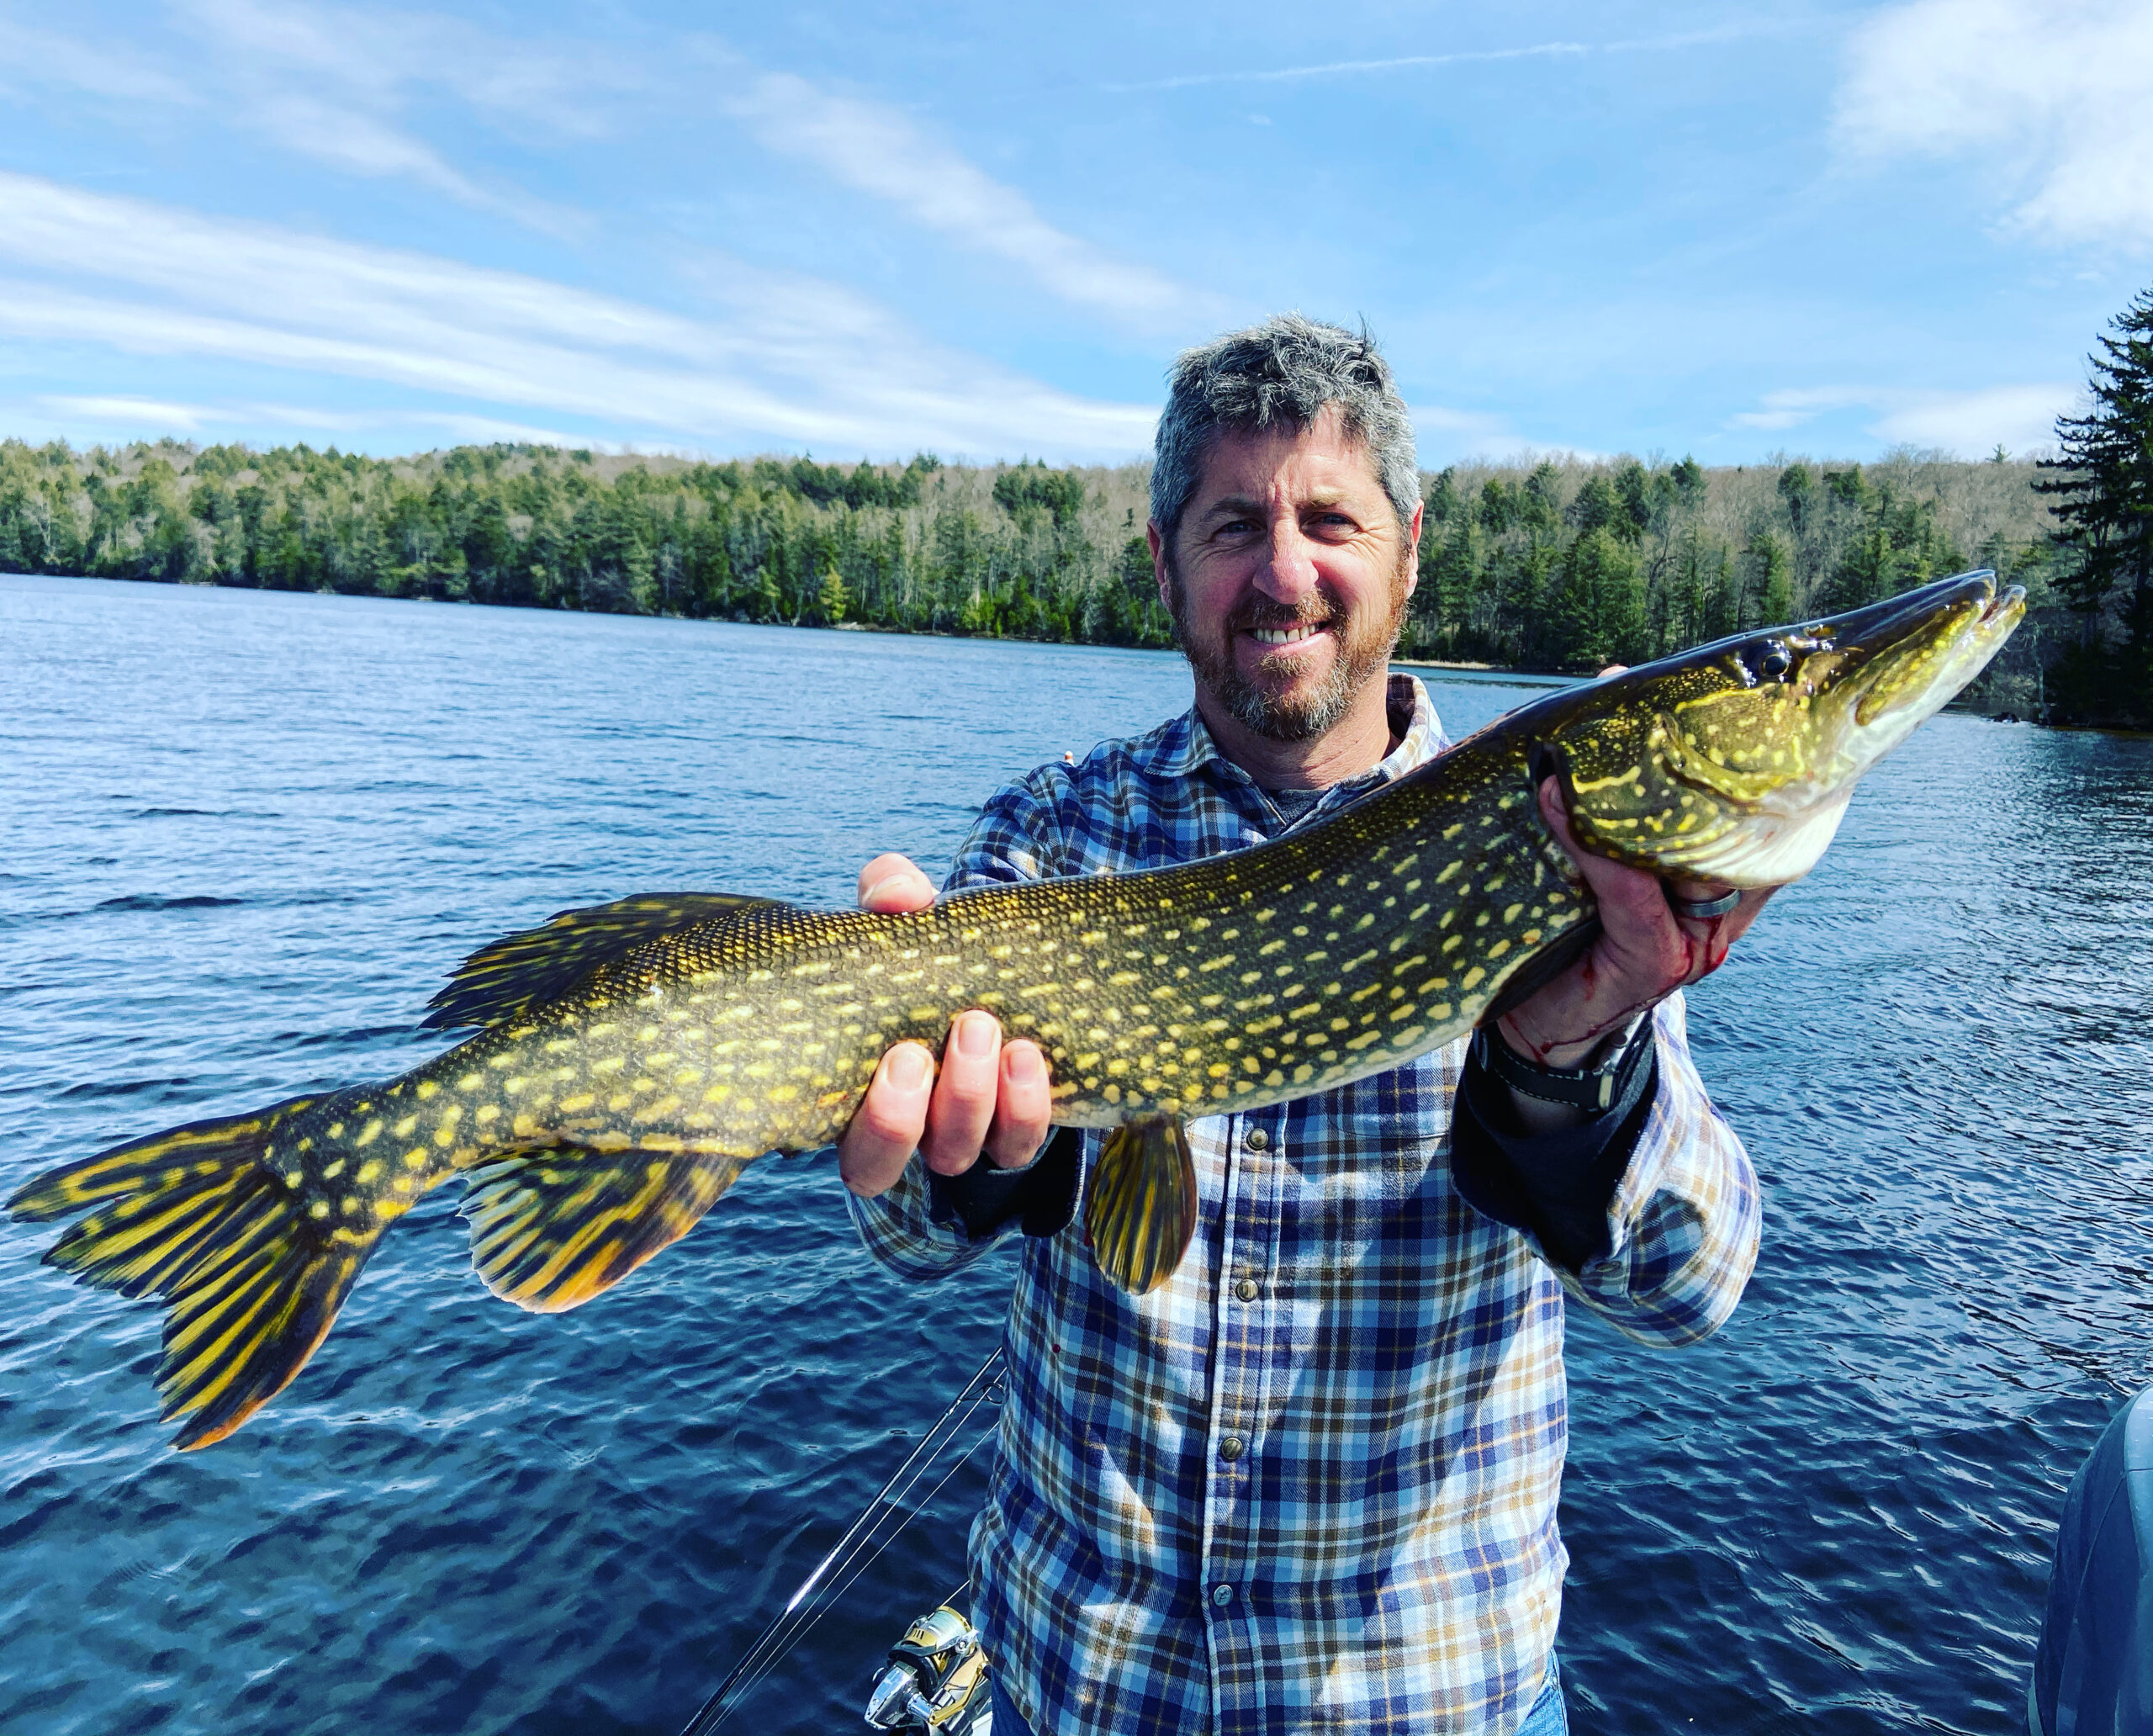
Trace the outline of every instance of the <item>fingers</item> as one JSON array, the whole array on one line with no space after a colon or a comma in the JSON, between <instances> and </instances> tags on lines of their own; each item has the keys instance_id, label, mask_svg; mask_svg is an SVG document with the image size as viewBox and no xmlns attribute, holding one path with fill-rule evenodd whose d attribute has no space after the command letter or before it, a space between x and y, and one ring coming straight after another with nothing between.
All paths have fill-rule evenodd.
<instances>
[{"instance_id":1,"label":"fingers","mask_svg":"<svg viewBox=\"0 0 2153 1736\"><path fill-rule=\"evenodd\" d=\"M849 1190L864 1197L876 1197L895 1183L920 1142L926 1126L934 1080L933 1058L923 1044L904 1041L887 1051L838 1147L840 1175Z\"/></svg>"},{"instance_id":2,"label":"fingers","mask_svg":"<svg viewBox=\"0 0 2153 1736\"><path fill-rule=\"evenodd\" d=\"M1693 918L1669 909L1669 915L1689 948L1683 984L1693 983L1722 964L1731 947L1746 931L1778 888L1766 887L1744 890L1737 905L1719 917ZM1675 882L1669 886L1669 897L1702 902L1721 896L1732 888L1703 882Z\"/></svg>"},{"instance_id":3,"label":"fingers","mask_svg":"<svg viewBox=\"0 0 2153 1736\"><path fill-rule=\"evenodd\" d=\"M976 1009L958 1015L945 1044L941 1077L935 1086L921 1149L930 1169L948 1176L971 1168L983 1151L999 1167L1017 1167L1031 1161L1045 1137L1050 1104L1047 1066L1036 1045L1026 1040L1003 1045L998 1024L991 1014Z\"/></svg>"},{"instance_id":4,"label":"fingers","mask_svg":"<svg viewBox=\"0 0 2153 1736\"><path fill-rule=\"evenodd\" d=\"M860 871L858 884L858 903L861 909L886 913L904 912L924 908L934 901L934 887L918 867L902 855L890 853L876 857Z\"/></svg>"},{"instance_id":5,"label":"fingers","mask_svg":"<svg viewBox=\"0 0 2153 1736\"><path fill-rule=\"evenodd\" d=\"M1669 903L1669 888L1657 875L1588 853L1575 842L1558 779L1543 779L1537 792L1542 818L1597 901L1601 931L1586 959L1557 977L1505 1017L1502 1028L1516 1045L1553 1066L1571 1065L1607 1031L1717 969L1772 894L1769 888L1745 891L1736 907L1722 916L1703 918L1679 917ZM1679 882L1672 896L1706 901L1729 888L1705 882Z\"/></svg>"},{"instance_id":6,"label":"fingers","mask_svg":"<svg viewBox=\"0 0 2153 1736\"><path fill-rule=\"evenodd\" d=\"M854 1193L873 1198L895 1183L916 1148L936 1172L954 1176L971 1168L983 1152L1000 1167L1029 1163L1045 1139L1051 1105L1049 1071L1039 1046L1027 1039L1003 1045L998 1024L991 1014L976 1009L958 1015L945 1041L939 1078L928 1048L916 1041L896 1045L885 1055L838 1147L840 1175ZM858 902L863 909L888 913L922 909L934 902L934 887L916 865L901 855L886 854L870 861L858 876Z\"/></svg>"},{"instance_id":7,"label":"fingers","mask_svg":"<svg viewBox=\"0 0 2153 1736\"><path fill-rule=\"evenodd\" d=\"M997 1022L987 1013L973 1009L954 1020L945 1045L939 1078L925 1045L910 1042L895 1045L885 1056L839 1146L839 1172L848 1188L870 1198L893 1186L916 1148L937 1173L955 1176L971 1168L984 1152L997 1167L1015 1167L1030 1162L1047 1136L1051 1105L1050 1071L1037 1045L1026 1039L1003 1045Z\"/></svg>"},{"instance_id":8,"label":"fingers","mask_svg":"<svg viewBox=\"0 0 2153 1736\"><path fill-rule=\"evenodd\" d=\"M1710 902L1732 889L1724 884L1697 881L1664 882L1655 874L1586 852L1577 843L1570 828L1558 779L1543 779L1537 792L1542 817L1592 891L1600 905L1603 928L1629 955L1659 961L1673 987L1696 980L1724 959L1726 950L1748 928L1772 892L1770 888L1746 891L1736 908L1719 918L1695 918L1678 915L1669 899Z\"/></svg>"},{"instance_id":9,"label":"fingers","mask_svg":"<svg viewBox=\"0 0 2153 1736\"><path fill-rule=\"evenodd\" d=\"M1002 1045L997 1101L986 1147L986 1155L1000 1167L1015 1167L1029 1162L1037 1155L1048 1134L1051 1107L1049 1069L1043 1053L1030 1040L1019 1039Z\"/></svg>"}]
</instances>

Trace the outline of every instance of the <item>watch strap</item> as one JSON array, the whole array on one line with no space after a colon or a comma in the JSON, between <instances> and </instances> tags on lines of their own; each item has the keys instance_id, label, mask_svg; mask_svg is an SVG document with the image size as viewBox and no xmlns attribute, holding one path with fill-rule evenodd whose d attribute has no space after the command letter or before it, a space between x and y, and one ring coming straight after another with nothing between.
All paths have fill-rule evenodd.
<instances>
[{"instance_id":1,"label":"watch strap","mask_svg":"<svg viewBox=\"0 0 2153 1736\"><path fill-rule=\"evenodd\" d=\"M1604 1113L1622 1097L1632 1071L1651 1051L1653 1019L1646 1013L1621 1031L1612 1034L1584 1064L1575 1068L1553 1068L1520 1056L1489 1025L1479 1029L1474 1039L1482 1066L1496 1078L1517 1091L1537 1098L1579 1109L1592 1115Z\"/></svg>"}]
</instances>

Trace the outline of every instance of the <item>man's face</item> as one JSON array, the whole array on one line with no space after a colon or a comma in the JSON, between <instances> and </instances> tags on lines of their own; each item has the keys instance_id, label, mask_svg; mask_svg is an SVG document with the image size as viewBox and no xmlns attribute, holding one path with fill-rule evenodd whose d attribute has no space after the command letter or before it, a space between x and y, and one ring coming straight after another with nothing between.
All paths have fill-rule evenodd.
<instances>
[{"instance_id":1,"label":"man's face","mask_svg":"<svg viewBox=\"0 0 2153 1736\"><path fill-rule=\"evenodd\" d=\"M1335 405L1303 432L1226 433L1214 444L1177 532L1170 563L1151 531L1161 594L1199 685L1243 727L1272 741L1297 742L1320 738L1343 718L1367 682L1384 671L1412 588L1420 513L1401 527L1362 445L1345 437Z\"/></svg>"}]
</instances>

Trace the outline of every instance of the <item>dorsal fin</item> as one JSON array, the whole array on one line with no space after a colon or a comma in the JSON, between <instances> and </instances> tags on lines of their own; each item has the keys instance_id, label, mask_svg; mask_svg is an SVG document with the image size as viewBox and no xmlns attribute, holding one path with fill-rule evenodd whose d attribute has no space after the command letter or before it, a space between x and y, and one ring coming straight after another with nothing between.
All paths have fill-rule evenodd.
<instances>
[{"instance_id":1,"label":"dorsal fin","mask_svg":"<svg viewBox=\"0 0 2153 1736\"><path fill-rule=\"evenodd\" d=\"M711 918L733 916L778 901L735 895L708 893L668 893L643 895L558 913L544 925L505 935L470 955L431 1002L423 1028L501 1024L546 1002L558 998L598 968L621 957L641 943Z\"/></svg>"}]
</instances>

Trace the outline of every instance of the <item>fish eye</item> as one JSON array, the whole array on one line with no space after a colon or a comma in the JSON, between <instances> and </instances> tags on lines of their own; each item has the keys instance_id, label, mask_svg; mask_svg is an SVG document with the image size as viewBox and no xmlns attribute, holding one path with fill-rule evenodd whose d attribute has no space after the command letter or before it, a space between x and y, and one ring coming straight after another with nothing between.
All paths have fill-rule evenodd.
<instances>
[{"instance_id":1,"label":"fish eye","mask_svg":"<svg viewBox=\"0 0 2153 1736\"><path fill-rule=\"evenodd\" d=\"M1753 685L1758 681L1783 681L1794 667L1793 652L1785 642L1775 639L1761 645L1745 648L1739 659L1743 673Z\"/></svg>"}]
</instances>

